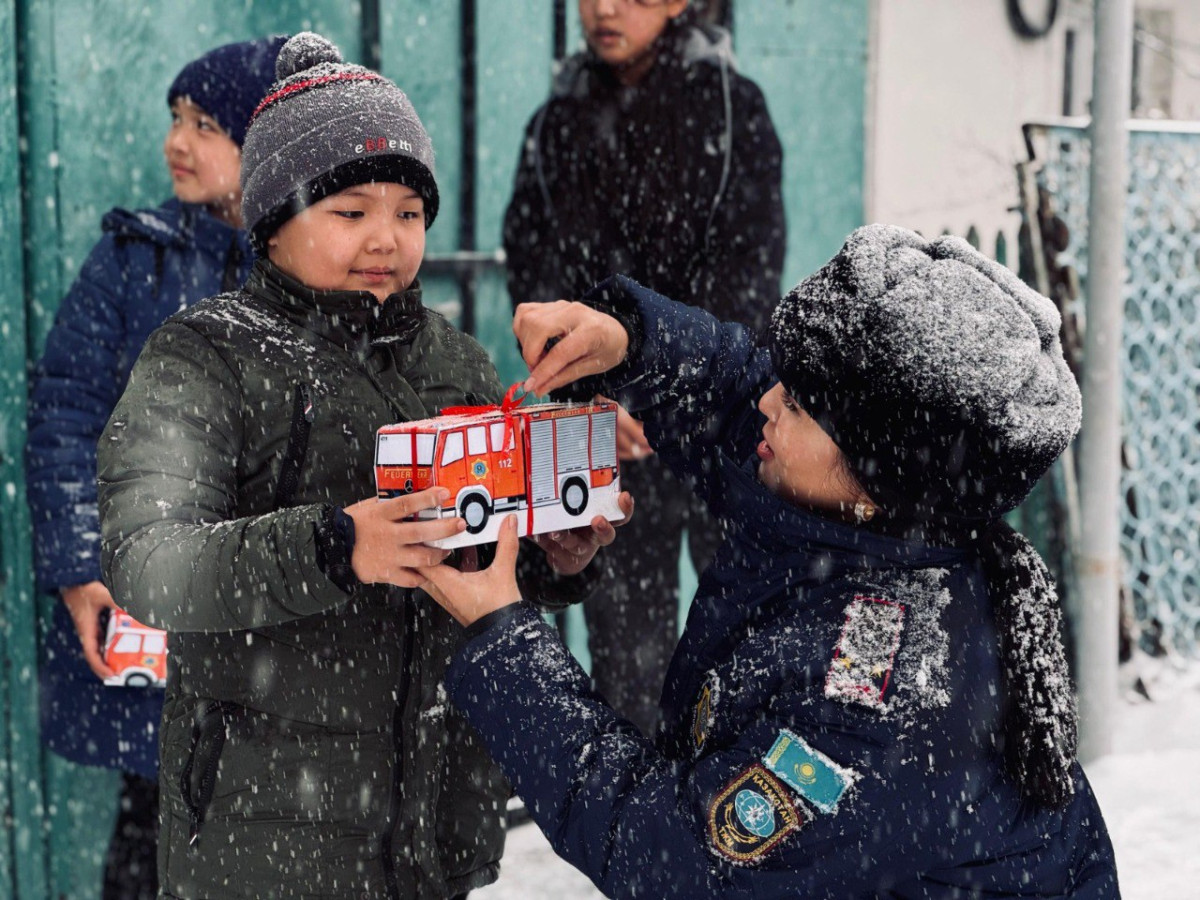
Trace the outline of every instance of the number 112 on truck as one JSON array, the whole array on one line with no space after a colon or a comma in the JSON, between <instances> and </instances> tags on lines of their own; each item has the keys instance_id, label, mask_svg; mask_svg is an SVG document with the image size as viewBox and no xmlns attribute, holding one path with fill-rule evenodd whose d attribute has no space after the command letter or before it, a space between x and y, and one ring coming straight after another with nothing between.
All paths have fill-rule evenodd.
<instances>
[{"instance_id":1,"label":"number 112 on truck","mask_svg":"<svg viewBox=\"0 0 1200 900\"><path fill-rule=\"evenodd\" d=\"M599 514L612 522L624 518L616 501L621 489L616 447L617 404L607 401L588 404L545 403L522 408L513 399L515 384L500 406L446 408L439 417L382 427L377 434L375 469L378 497L386 499L436 486L448 487L451 495L440 508L421 510L415 518L425 520L461 516L467 524L465 532L430 544L447 549L495 541L502 516L515 512L520 537L581 526Z\"/></svg>"}]
</instances>

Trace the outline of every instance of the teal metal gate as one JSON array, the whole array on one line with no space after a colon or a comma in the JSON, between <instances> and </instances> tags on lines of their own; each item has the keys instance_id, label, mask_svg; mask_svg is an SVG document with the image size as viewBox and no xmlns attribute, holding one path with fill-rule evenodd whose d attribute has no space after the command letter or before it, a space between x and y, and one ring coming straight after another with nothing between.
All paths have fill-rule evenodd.
<instances>
[{"instance_id":1,"label":"teal metal gate","mask_svg":"<svg viewBox=\"0 0 1200 900\"><path fill-rule=\"evenodd\" d=\"M1154 652L1173 650L1194 657L1200 640L1200 534L1195 513L1200 503L1200 160L1200 127L1163 123L1133 123L1130 129L1130 185L1126 218L1127 231L1122 405L1123 417L1122 529L1123 583L1130 599L1142 648ZM1086 286L1089 143L1085 121L1030 126L1042 165L1038 177L1068 229L1071 238L1058 263L1075 268Z\"/></svg>"},{"instance_id":2,"label":"teal metal gate","mask_svg":"<svg viewBox=\"0 0 1200 900\"><path fill-rule=\"evenodd\" d=\"M164 91L181 64L214 45L264 34L317 30L337 41L347 58L378 67L408 92L434 140L443 211L429 238L424 280L428 302L454 312L478 335L507 379L520 378L499 251L500 227L525 122L548 92L554 56L580 46L575 0L362 0L358 4L334 0L180 0L166 5L125 0L0 0L0 588L0 898L94 897L115 807L115 775L72 765L41 750L37 734L37 633L56 599L34 595L22 466L28 367L39 355L61 297L99 233L100 217L109 207L154 205L170 193L159 149L167 122ZM743 70L763 87L785 149L785 189L790 237L786 283L797 280L835 252L846 234L861 223L868 0L829 4L814 0L726 1ZM582 651L582 632L576 628L573 648Z\"/></svg>"}]
</instances>

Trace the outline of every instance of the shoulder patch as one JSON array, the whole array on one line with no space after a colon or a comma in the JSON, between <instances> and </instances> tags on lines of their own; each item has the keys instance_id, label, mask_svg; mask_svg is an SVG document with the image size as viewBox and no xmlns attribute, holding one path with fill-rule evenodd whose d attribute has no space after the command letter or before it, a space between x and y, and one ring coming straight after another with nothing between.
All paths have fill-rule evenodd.
<instances>
[{"instance_id":1,"label":"shoulder patch","mask_svg":"<svg viewBox=\"0 0 1200 900\"><path fill-rule=\"evenodd\" d=\"M719 855L732 862L745 865L754 864L808 820L778 780L760 764L754 764L734 777L716 797L709 808L708 821L710 842Z\"/></svg>"},{"instance_id":2,"label":"shoulder patch","mask_svg":"<svg viewBox=\"0 0 1200 900\"><path fill-rule=\"evenodd\" d=\"M763 764L803 798L823 813L833 813L845 792L859 777L853 770L843 768L788 729L781 729L775 743L763 757Z\"/></svg>"},{"instance_id":3,"label":"shoulder patch","mask_svg":"<svg viewBox=\"0 0 1200 900\"><path fill-rule=\"evenodd\" d=\"M710 672L697 695L697 699L693 710L691 734L695 751L701 750L707 738L710 729L714 721L715 711L715 706L718 700L720 689L720 681L715 672Z\"/></svg>"},{"instance_id":4,"label":"shoulder patch","mask_svg":"<svg viewBox=\"0 0 1200 900\"><path fill-rule=\"evenodd\" d=\"M846 608L843 629L827 674L824 692L826 698L860 704L882 712L887 710L886 695L904 623L905 605L882 598L857 595Z\"/></svg>"}]
</instances>

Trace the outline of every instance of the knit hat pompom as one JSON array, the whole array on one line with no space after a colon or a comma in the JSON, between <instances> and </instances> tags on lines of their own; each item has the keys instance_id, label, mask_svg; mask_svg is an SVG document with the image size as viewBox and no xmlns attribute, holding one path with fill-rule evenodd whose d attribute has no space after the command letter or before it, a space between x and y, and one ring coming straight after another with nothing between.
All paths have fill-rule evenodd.
<instances>
[{"instance_id":1,"label":"knit hat pompom","mask_svg":"<svg viewBox=\"0 0 1200 900\"><path fill-rule=\"evenodd\" d=\"M882 508L910 521L990 520L1018 504L1074 436L1080 425L1080 393L1063 357L1059 338L1060 316L1051 302L1026 286L1009 269L990 260L956 237L943 237L931 242L906 229L874 224L855 231L832 260L789 293L774 312L771 329L771 353L776 372L792 395L815 417L847 457L860 482Z\"/></svg>"},{"instance_id":2,"label":"knit hat pompom","mask_svg":"<svg viewBox=\"0 0 1200 900\"><path fill-rule=\"evenodd\" d=\"M337 47L321 35L305 31L292 37L279 51L275 67L278 78L256 108L247 133L242 160L243 220L258 254L265 255L269 238L292 217L322 199L354 185L383 182L398 183L418 191L423 201L427 229L435 219L439 203L432 143L408 97L393 82L362 66L345 63Z\"/></svg>"},{"instance_id":3,"label":"knit hat pompom","mask_svg":"<svg viewBox=\"0 0 1200 900\"><path fill-rule=\"evenodd\" d=\"M279 52L275 67L276 79L281 81L301 72L324 63L337 64L344 62L343 57L337 46L322 36L312 32L301 32L292 37Z\"/></svg>"}]
</instances>

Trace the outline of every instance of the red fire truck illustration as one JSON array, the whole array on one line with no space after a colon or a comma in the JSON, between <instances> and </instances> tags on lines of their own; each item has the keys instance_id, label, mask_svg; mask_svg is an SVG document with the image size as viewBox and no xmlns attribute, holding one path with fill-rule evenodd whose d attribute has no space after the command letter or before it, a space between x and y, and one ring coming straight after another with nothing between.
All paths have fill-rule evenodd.
<instances>
[{"instance_id":1,"label":"red fire truck illustration","mask_svg":"<svg viewBox=\"0 0 1200 900\"><path fill-rule=\"evenodd\" d=\"M466 532L433 544L445 548L467 546L495 540L502 515L517 512L519 536L582 526L598 514L615 521L623 517L616 501L621 488L616 450L616 404L609 402L581 405L550 403L519 408L512 386L500 407L455 407L444 409L439 417L382 427L377 434L375 469L378 495L385 499L439 485L450 489L450 497L442 508L421 511L417 518L430 519L460 516L467 522Z\"/></svg>"},{"instance_id":2,"label":"red fire truck illustration","mask_svg":"<svg viewBox=\"0 0 1200 900\"><path fill-rule=\"evenodd\" d=\"M114 610L109 620L103 654L104 661L115 673L104 680L106 685L146 687L151 686L164 687L166 683L166 632L143 625L122 610Z\"/></svg>"}]
</instances>

